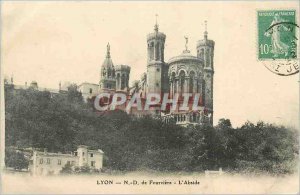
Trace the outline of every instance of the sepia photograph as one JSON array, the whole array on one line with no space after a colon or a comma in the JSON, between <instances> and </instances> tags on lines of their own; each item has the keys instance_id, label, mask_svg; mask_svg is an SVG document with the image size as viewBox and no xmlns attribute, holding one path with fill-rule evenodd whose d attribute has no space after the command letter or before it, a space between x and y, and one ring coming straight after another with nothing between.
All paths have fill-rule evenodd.
<instances>
[{"instance_id":1,"label":"sepia photograph","mask_svg":"<svg viewBox=\"0 0 300 195\"><path fill-rule=\"evenodd\" d=\"M299 99L299 1L96 1L69 1L59 0L15 1L5 0L0 2L1 67L0 96L1 109L0 122L0 194L295 194L299 193L299 132L300 128Z\"/></svg>"}]
</instances>

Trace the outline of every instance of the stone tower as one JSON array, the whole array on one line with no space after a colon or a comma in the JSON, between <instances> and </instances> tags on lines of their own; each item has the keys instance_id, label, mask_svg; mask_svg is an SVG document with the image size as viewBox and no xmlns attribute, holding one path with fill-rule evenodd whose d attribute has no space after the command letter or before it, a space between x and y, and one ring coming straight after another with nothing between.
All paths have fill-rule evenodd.
<instances>
[{"instance_id":1,"label":"stone tower","mask_svg":"<svg viewBox=\"0 0 300 195\"><path fill-rule=\"evenodd\" d=\"M79 158L78 166L79 164L79 166L83 166L88 164L88 147L84 145L79 145L81 146L78 146L77 151L77 155Z\"/></svg>"},{"instance_id":2,"label":"stone tower","mask_svg":"<svg viewBox=\"0 0 300 195\"><path fill-rule=\"evenodd\" d=\"M110 55L110 46L108 42L107 49L106 57L102 65L100 75L100 84L99 82L100 89L101 91L106 90L115 90L116 87L115 72L114 66Z\"/></svg>"},{"instance_id":3,"label":"stone tower","mask_svg":"<svg viewBox=\"0 0 300 195\"><path fill-rule=\"evenodd\" d=\"M168 67L164 60L164 48L166 36L164 33L160 32L159 31L157 22L156 22L153 33L148 34L147 39L148 56L147 65L147 93L156 93L160 94L166 92L168 92Z\"/></svg>"},{"instance_id":4,"label":"stone tower","mask_svg":"<svg viewBox=\"0 0 300 195\"><path fill-rule=\"evenodd\" d=\"M129 88L129 84L130 68L131 70L130 66L124 65L117 65L115 66L116 84L116 91L127 91Z\"/></svg>"},{"instance_id":5,"label":"stone tower","mask_svg":"<svg viewBox=\"0 0 300 195\"><path fill-rule=\"evenodd\" d=\"M203 59L204 64L203 79L202 85L203 95L202 99L206 109L207 109L208 115L210 115L211 120L210 121L211 125L213 123L212 118L213 120L213 87L214 67L214 60L213 62L214 54L214 47L215 43L213 40L209 40L207 34L208 36L207 27L207 23L205 20L205 26L204 39L197 42L197 57Z\"/></svg>"}]
</instances>

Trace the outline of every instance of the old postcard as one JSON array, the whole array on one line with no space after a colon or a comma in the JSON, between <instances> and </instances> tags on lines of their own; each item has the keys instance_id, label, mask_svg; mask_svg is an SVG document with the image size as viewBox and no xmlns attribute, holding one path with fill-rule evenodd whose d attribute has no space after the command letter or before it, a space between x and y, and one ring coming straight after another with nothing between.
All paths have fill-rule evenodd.
<instances>
[{"instance_id":1,"label":"old postcard","mask_svg":"<svg viewBox=\"0 0 300 195\"><path fill-rule=\"evenodd\" d=\"M295 194L299 191L299 1L93 1L1 1L1 124L0 156L1 171L0 194Z\"/></svg>"}]
</instances>

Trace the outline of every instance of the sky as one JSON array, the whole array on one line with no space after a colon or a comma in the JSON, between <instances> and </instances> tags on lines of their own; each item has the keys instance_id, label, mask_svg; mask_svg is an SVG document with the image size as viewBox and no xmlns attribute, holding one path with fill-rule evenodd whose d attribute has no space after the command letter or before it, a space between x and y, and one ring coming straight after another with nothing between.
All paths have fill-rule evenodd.
<instances>
[{"instance_id":1,"label":"sky","mask_svg":"<svg viewBox=\"0 0 300 195\"><path fill-rule=\"evenodd\" d=\"M269 71L257 57L257 10L284 9L295 9L299 14L299 1L290 1L285 3L279 2L249 2L235 1L227 4L221 1L211 2L206 1L198 2L148 2L100 2L90 1L86 2L78 1L52 2L48 1L38 2L13 2L2 2L2 27L1 64L4 75L14 76L14 83L22 85L26 82L37 81L39 87L58 88L59 82L73 82L79 84L83 82L99 83L100 69L106 54L106 46L109 41L111 48L111 56L114 64L126 64L131 66L130 83L135 80L139 80L142 73L146 72L147 54L147 45L146 38L147 34L153 32L155 21L155 15L158 14L159 31L166 33L165 56L166 63L173 56L180 55L185 48L185 36L189 37L188 47L192 54L196 55L196 41L203 39L204 21L208 21L208 38L215 41L214 68L214 121L215 125L220 118L229 118L234 126L240 126L248 120L255 123L261 120L271 123L281 124L299 128L299 74L285 77L279 76Z\"/></svg>"}]
</instances>

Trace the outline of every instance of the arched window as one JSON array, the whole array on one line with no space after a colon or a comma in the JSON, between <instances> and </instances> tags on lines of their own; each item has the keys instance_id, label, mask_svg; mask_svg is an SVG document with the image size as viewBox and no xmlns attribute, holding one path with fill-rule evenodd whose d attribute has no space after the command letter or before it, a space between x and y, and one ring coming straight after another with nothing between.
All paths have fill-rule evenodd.
<instances>
[{"instance_id":1,"label":"arched window","mask_svg":"<svg viewBox=\"0 0 300 195\"><path fill-rule=\"evenodd\" d=\"M184 91L185 77L185 72L183 70L180 72L179 79L180 77L179 81L180 93L182 94Z\"/></svg>"},{"instance_id":2,"label":"arched window","mask_svg":"<svg viewBox=\"0 0 300 195\"><path fill-rule=\"evenodd\" d=\"M150 60L153 60L154 58L154 42L151 42L150 45L149 49L150 51Z\"/></svg>"},{"instance_id":3,"label":"arched window","mask_svg":"<svg viewBox=\"0 0 300 195\"><path fill-rule=\"evenodd\" d=\"M204 49L202 48L201 50L200 57L203 58L204 56Z\"/></svg>"},{"instance_id":4,"label":"arched window","mask_svg":"<svg viewBox=\"0 0 300 195\"><path fill-rule=\"evenodd\" d=\"M196 113L193 113L193 122L196 122Z\"/></svg>"},{"instance_id":5,"label":"arched window","mask_svg":"<svg viewBox=\"0 0 300 195\"><path fill-rule=\"evenodd\" d=\"M121 84L120 78L120 74L118 72L116 76L116 82L118 90L120 87L120 82Z\"/></svg>"},{"instance_id":6,"label":"arched window","mask_svg":"<svg viewBox=\"0 0 300 195\"><path fill-rule=\"evenodd\" d=\"M111 71L112 70L108 69L108 77L112 76L111 75Z\"/></svg>"},{"instance_id":7,"label":"arched window","mask_svg":"<svg viewBox=\"0 0 300 195\"><path fill-rule=\"evenodd\" d=\"M193 93L194 86L194 82L195 74L192 70L190 73L189 84L189 93Z\"/></svg>"},{"instance_id":8,"label":"arched window","mask_svg":"<svg viewBox=\"0 0 300 195\"><path fill-rule=\"evenodd\" d=\"M102 74L104 76L106 76L106 69L104 67Z\"/></svg>"},{"instance_id":9,"label":"arched window","mask_svg":"<svg viewBox=\"0 0 300 195\"><path fill-rule=\"evenodd\" d=\"M112 77L115 77L115 70L113 68L112 73Z\"/></svg>"},{"instance_id":10,"label":"arched window","mask_svg":"<svg viewBox=\"0 0 300 195\"><path fill-rule=\"evenodd\" d=\"M205 58L206 56L206 67L209 67L210 63L210 58L209 53L210 55L210 50L208 49L205 51L207 52Z\"/></svg>"},{"instance_id":11,"label":"arched window","mask_svg":"<svg viewBox=\"0 0 300 195\"><path fill-rule=\"evenodd\" d=\"M204 79L202 82L202 98L201 105L205 105L205 99L206 93L205 95L206 89L206 84Z\"/></svg>"},{"instance_id":12,"label":"arched window","mask_svg":"<svg viewBox=\"0 0 300 195\"><path fill-rule=\"evenodd\" d=\"M121 90L122 90L126 87L125 84L126 86L125 74L122 74L121 79Z\"/></svg>"},{"instance_id":13,"label":"arched window","mask_svg":"<svg viewBox=\"0 0 300 195\"><path fill-rule=\"evenodd\" d=\"M155 48L155 59L158 60L160 59L160 51L159 53L160 49L159 51L160 46L159 43L156 43Z\"/></svg>"},{"instance_id":14,"label":"arched window","mask_svg":"<svg viewBox=\"0 0 300 195\"><path fill-rule=\"evenodd\" d=\"M173 96L177 91L177 89L175 79L175 72L172 72L171 77L171 81L173 89L170 89L170 93L171 91Z\"/></svg>"}]
</instances>

